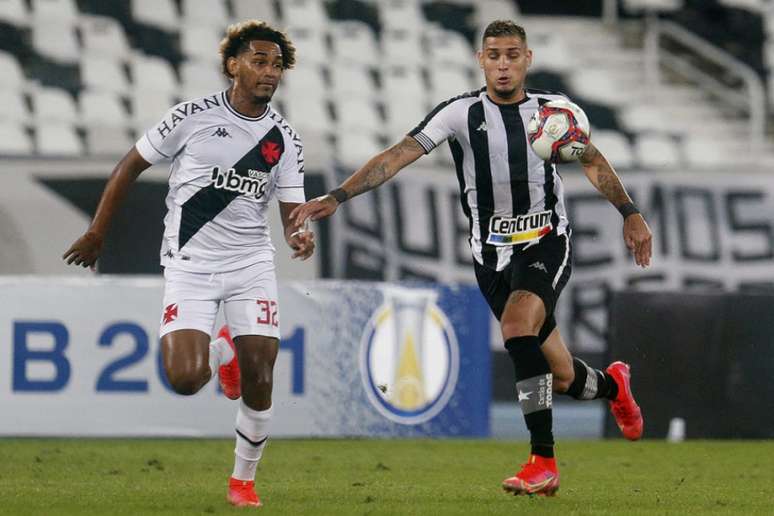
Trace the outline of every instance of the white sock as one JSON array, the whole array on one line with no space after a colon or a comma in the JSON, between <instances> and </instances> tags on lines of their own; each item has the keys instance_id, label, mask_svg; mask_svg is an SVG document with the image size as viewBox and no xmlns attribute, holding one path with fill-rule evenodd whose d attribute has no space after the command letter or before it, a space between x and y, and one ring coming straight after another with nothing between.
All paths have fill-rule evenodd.
<instances>
[{"instance_id":1,"label":"white sock","mask_svg":"<svg viewBox=\"0 0 774 516\"><path fill-rule=\"evenodd\" d=\"M209 363L211 371L211 378L216 376L220 366L226 364L232 360L234 356L234 353L227 341L223 338L217 338L209 344Z\"/></svg>"},{"instance_id":2,"label":"white sock","mask_svg":"<svg viewBox=\"0 0 774 516\"><path fill-rule=\"evenodd\" d=\"M251 481L255 479L256 469L268 439L268 429L272 414L272 407L263 411L252 410L241 399L236 419L236 433L235 464L232 477L239 480Z\"/></svg>"}]
</instances>

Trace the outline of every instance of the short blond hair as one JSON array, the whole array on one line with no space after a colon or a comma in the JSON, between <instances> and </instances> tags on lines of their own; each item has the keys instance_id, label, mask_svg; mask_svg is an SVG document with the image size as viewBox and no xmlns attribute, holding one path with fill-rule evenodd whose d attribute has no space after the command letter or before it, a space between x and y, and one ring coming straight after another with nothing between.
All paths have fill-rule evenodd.
<instances>
[{"instance_id":1,"label":"short blond hair","mask_svg":"<svg viewBox=\"0 0 774 516\"><path fill-rule=\"evenodd\" d=\"M286 33L272 27L265 22L257 20L247 20L236 24L231 25L227 28L225 37L220 42L219 49L221 60L222 73L229 78L233 78L228 71L227 64L229 58L235 57L243 51L247 49L251 41L257 40L275 42L281 49L283 60L283 69L291 69L295 64L295 48Z\"/></svg>"}]
</instances>

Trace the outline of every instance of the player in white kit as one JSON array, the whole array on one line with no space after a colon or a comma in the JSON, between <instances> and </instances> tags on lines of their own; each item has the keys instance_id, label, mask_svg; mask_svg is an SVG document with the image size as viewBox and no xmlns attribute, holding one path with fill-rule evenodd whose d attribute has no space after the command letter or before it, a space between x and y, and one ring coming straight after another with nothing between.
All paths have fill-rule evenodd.
<instances>
[{"instance_id":1,"label":"player in white kit","mask_svg":"<svg viewBox=\"0 0 774 516\"><path fill-rule=\"evenodd\" d=\"M171 163L161 258L166 282L160 331L164 367L170 384L178 394L196 394L218 370L224 393L231 399L242 398L236 420L235 468L229 481L228 501L237 506L261 506L254 487L255 470L268 438L268 426L272 413L272 373L279 345L279 312L272 246L266 212L269 200L278 198L287 243L295 252L293 257L308 258L314 251L313 233L290 223L289 213L305 199L303 146L297 133L269 104L284 71L295 64L295 49L285 34L253 19L230 27L220 46L223 72L232 82L230 89L181 103L171 108L157 125L149 129L117 165L106 186L91 225L63 256L68 262L91 268L99 255L110 220L135 178L152 164L168 159ZM227 324L214 341L210 340L219 304L223 303Z\"/></svg>"}]
</instances>

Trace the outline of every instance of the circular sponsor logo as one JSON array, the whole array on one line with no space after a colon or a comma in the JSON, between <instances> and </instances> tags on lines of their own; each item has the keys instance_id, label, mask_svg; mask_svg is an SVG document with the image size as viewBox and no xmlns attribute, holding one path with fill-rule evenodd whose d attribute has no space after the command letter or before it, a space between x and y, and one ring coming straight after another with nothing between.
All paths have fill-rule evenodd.
<instances>
[{"instance_id":1,"label":"circular sponsor logo","mask_svg":"<svg viewBox=\"0 0 774 516\"><path fill-rule=\"evenodd\" d=\"M374 313L367 324L361 340L360 361L361 376L369 400L380 413L391 421L408 425L414 425L426 422L438 414L446 406L454 391L459 373L459 349L453 328L444 313L434 302L435 293L431 291L404 291L399 295L386 295L387 299Z\"/></svg>"}]
</instances>

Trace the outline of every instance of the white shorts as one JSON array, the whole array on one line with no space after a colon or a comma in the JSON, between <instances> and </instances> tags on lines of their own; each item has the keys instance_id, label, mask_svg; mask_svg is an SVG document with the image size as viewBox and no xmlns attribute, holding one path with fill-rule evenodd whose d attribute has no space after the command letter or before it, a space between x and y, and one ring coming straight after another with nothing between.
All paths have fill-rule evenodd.
<instances>
[{"instance_id":1,"label":"white shorts","mask_svg":"<svg viewBox=\"0 0 774 516\"><path fill-rule=\"evenodd\" d=\"M242 269L227 272L207 273L194 273L166 267L164 274L166 282L163 303L164 307L160 324L160 337L175 330L188 329L200 330L212 336L213 329L220 303L224 303L224 315L232 337L243 335L259 335L280 338L277 288L273 261L263 261Z\"/></svg>"}]
</instances>

